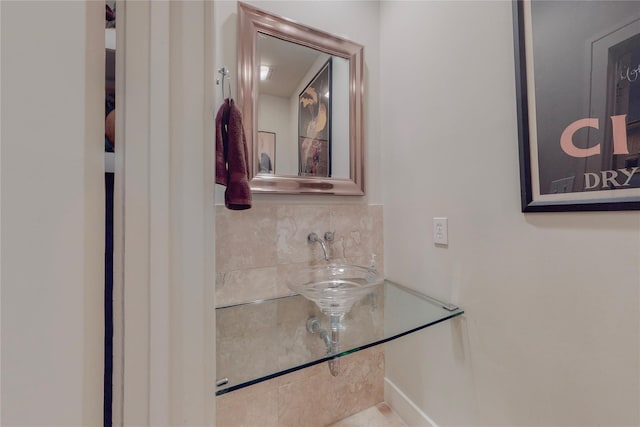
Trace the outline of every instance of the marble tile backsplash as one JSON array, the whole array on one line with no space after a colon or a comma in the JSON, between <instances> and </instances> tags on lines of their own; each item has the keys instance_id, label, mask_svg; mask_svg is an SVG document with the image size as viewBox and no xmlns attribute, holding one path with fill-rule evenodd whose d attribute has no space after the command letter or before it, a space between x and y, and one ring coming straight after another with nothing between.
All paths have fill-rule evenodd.
<instances>
[{"instance_id":1,"label":"marble tile backsplash","mask_svg":"<svg viewBox=\"0 0 640 427\"><path fill-rule=\"evenodd\" d=\"M335 231L335 240L326 246L332 261L368 266L372 255L376 255L377 269L383 272L383 211L380 205L287 205L256 205L247 211L230 211L221 206L216 210L216 305L220 307L292 295L286 284L286 276L291 270L324 262L321 245L307 243L307 235L313 231L322 237L326 231ZM219 396L217 400L217 426L325 426L383 401L384 347L378 346L341 358L341 375L333 377L324 363ZM323 345L322 341L306 332L305 319L297 319L299 310L287 309L285 304L297 302L286 299L278 311L265 307L268 312L252 314L252 318L241 322L220 318L217 327L217 365L219 369L237 373L240 365L242 370L259 372L291 363L302 362ZM360 335L367 331L374 333L382 328L380 316L365 303L351 314L349 333ZM300 326L292 336L279 336L289 322ZM312 302L303 300L309 314L317 310ZM286 347L284 354L269 347L275 345ZM252 354L262 354L259 359L251 358Z\"/></svg>"},{"instance_id":2,"label":"marble tile backsplash","mask_svg":"<svg viewBox=\"0 0 640 427\"><path fill-rule=\"evenodd\" d=\"M309 333L306 327L308 319L314 317L318 319L320 327L330 331L330 319L321 313L318 307L312 302L301 296L293 296L256 304L245 304L219 309L216 313L216 345L218 352L216 363L217 376L221 378L226 377L232 386L297 366L312 362L324 356L327 350L325 342L316 334ZM361 347L369 343L380 340L384 337L384 288L378 287L371 294L355 304L342 320L342 327L340 331L340 351Z\"/></svg>"},{"instance_id":3,"label":"marble tile backsplash","mask_svg":"<svg viewBox=\"0 0 640 427\"><path fill-rule=\"evenodd\" d=\"M221 427L323 427L373 406L384 400L384 347L376 346L341 358L341 375L332 377L325 362L317 365L225 394L216 398L216 426Z\"/></svg>"},{"instance_id":4,"label":"marble tile backsplash","mask_svg":"<svg viewBox=\"0 0 640 427\"><path fill-rule=\"evenodd\" d=\"M368 266L372 253L376 255L378 270L383 271L383 211L381 205L331 205L327 206L290 204L286 205L258 205L246 211L230 211L219 205L216 212L216 305L223 306L278 297L292 294L286 286L286 276L291 269L323 262L322 250L319 244L309 244L306 237L311 231L323 236L326 231L335 231L335 240L327 245L331 260Z\"/></svg>"}]
</instances>

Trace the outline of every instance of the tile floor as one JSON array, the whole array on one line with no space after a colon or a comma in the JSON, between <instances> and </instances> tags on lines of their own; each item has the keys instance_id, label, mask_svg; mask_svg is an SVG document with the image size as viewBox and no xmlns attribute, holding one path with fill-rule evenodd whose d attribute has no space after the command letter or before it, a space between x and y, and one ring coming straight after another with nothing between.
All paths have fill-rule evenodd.
<instances>
[{"instance_id":1,"label":"tile floor","mask_svg":"<svg viewBox=\"0 0 640 427\"><path fill-rule=\"evenodd\" d=\"M330 427L407 427L407 424L384 402L362 411L329 426Z\"/></svg>"}]
</instances>

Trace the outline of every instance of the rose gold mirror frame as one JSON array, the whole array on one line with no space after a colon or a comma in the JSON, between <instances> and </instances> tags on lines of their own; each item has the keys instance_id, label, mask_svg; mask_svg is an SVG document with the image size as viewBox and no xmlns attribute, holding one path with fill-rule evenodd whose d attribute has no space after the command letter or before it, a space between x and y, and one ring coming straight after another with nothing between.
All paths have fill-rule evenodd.
<instances>
[{"instance_id":1,"label":"rose gold mirror frame","mask_svg":"<svg viewBox=\"0 0 640 427\"><path fill-rule=\"evenodd\" d=\"M251 190L256 193L303 194L364 195L364 140L363 107L363 46L345 39L300 24L286 18L274 15L238 1L238 94L246 132L249 160L250 182ZM256 175L257 165L257 158L254 145L257 141L257 111L258 65L256 61L256 46L258 32L308 47L349 60L350 67L349 86L349 127L350 179L344 179L295 176Z\"/></svg>"}]
</instances>

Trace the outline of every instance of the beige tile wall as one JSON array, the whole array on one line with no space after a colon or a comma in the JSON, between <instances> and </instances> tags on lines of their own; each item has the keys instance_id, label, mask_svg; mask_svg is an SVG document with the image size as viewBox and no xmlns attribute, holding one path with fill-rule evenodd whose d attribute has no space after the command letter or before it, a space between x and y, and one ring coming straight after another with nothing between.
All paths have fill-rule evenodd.
<instances>
[{"instance_id":1,"label":"beige tile wall","mask_svg":"<svg viewBox=\"0 0 640 427\"><path fill-rule=\"evenodd\" d=\"M216 310L216 347L218 351L216 362L216 371L218 378L228 378L230 387L297 366L312 362L325 356L327 349L323 340L316 334L309 333L306 328L308 318L317 317L321 328L330 331L330 321L314 303L301 296L293 296L286 298L280 298L259 304L244 304ZM339 339L341 351L347 351L382 339L384 335L384 295L382 287L377 287L374 293L355 304L343 319Z\"/></svg>"},{"instance_id":2,"label":"beige tile wall","mask_svg":"<svg viewBox=\"0 0 640 427\"><path fill-rule=\"evenodd\" d=\"M291 205L258 205L247 211L230 211L218 206L216 214L216 303L218 307L283 296L291 294L285 283L286 274L293 269L323 262L320 245L307 243L307 235L313 231L322 237L326 231L335 231L335 240L327 246L332 260L368 266L372 254L376 255L378 270L383 271L383 216L382 205ZM325 426L383 401L384 349L379 346L341 358L341 375L333 377L324 363L217 397L217 426ZM287 360L305 359L313 345L322 345L321 341L306 336L304 321L300 321L302 335L299 346L289 340L272 340L274 331L260 330L278 327L278 314L269 312L242 322L221 322L217 330L218 366L228 366L242 363L249 368L261 368L256 363L279 365L284 361L269 359L269 346L287 342ZM251 359L252 347L262 349L263 358L259 361Z\"/></svg>"},{"instance_id":3,"label":"beige tile wall","mask_svg":"<svg viewBox=\"0 0 640 427\"><path fill-rule=\"evenodd\" d=\"M328 425L382 402L384 398L383 374L384 370L384 346L377 346L341 358L341 374L336 377L332 376L326 363L320 364L264 382L225 394L216 398L217 427L302 427L320 427Z\"/></svg>"},{"instance_id":4,"label":"beige tile wall","mask_svg":"<svg viewBox=\"0 0 640 427\"><path fill-rule=\"evenodd\" d=\"M378 270L383 271L383 228L382 205L278 205L258 205L246 211L230 211L219 205L216 212L216 306L223 306L287 295L291 294L285 283L286 274L293 268L322 262L323 253L320 244L307 244L307 235L313 231L322 237L326 231L335 231L335 240L327 246L332 260L368 266L372 254L376 255Z\"/></svg>"}]
</instances>

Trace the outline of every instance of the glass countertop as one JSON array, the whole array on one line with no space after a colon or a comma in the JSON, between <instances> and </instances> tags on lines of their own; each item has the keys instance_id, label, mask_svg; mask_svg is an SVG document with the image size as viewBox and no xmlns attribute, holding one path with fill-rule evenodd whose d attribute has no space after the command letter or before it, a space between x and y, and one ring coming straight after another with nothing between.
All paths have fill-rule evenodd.
<instances>
[{"instance_id":1,"label":"glass countertop","mask_svg":"<svg viewBox=\"0 0 640 427\"><path fill-rule=\"evenodd\" d=\"M331 334L330 319L322 313L314 303L299 295L224 307L216 308L217 395L221 395L247 386L387 342L462 314L463 310L453 305L444 303L389 281L385 281L354 306L341 322L339 333L339 347L330 352L320 334L307 331L308 320L315 317L320 328Z\"/></svg>"}]
</instances>

